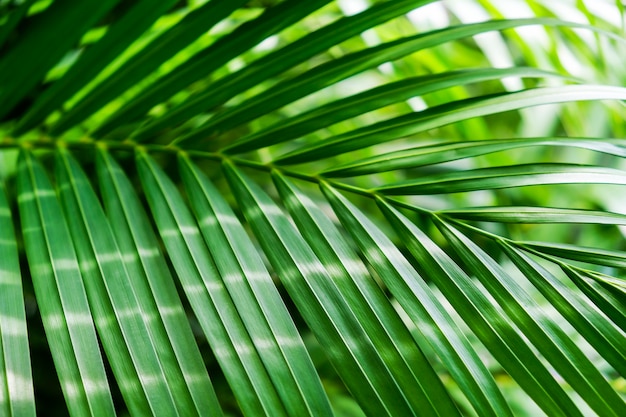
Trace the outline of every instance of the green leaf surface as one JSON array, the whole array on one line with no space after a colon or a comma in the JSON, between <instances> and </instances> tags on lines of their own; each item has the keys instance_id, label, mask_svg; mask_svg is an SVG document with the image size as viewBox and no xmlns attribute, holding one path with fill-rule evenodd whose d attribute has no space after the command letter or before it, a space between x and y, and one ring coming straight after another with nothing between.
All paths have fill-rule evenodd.
<instances>
[{"instance_id":1,"label":"green leaf surface","mask_svg":"<svg viewBox=\"0 0 626 417\"><path fill-rule=\"evenodd\" d=\"M184 17L180 22L158 37L122 65L118 70L95 87L88 95L83 98L61 117L51 130L55 134L59 134L78 124L154 71L162 64L191 43L247 1L248 0L212 0L194 10Z\"/></svg>"},{"instance_id":2,"label":"green leaf surface","mask_svg":"<svg viewBox=\"0 0 626 417\"><path fill-rule=\"evenodd\" d=\"M502 151L514 150L537 146L550 146L568 148L580 148L626 158L626 141L622 139L608 139L547 137L545 138L520 138L480 141L470 141L436 144L386 153L342 164L326 170L320 174L326 177L347 177L371 174L395 170L412 168L479 156Z\"/></svg>"},{"instance_id":3,"label":"green leaf surface","mask_svg":"<svg viewBox=\"0 0 626 417\"><path fill-rule=\"evenodd\" d=\"M349 243L322 210L277 171L272 174L277 188L299 230L325 267L341 293L372 341L377 350L385 353L383 359L414 410L418 415L451 416L460 415L436 373L385 295Z\"/></svg>"},{"instance_id":4,"label":"green leaf surface","mask_svg":"<svg viewBox=\"0 0 626 417\"><path fill-rule=\"evenodd\" d=\"M192 142L209 137L254 119L260 116L344 79L387 62L395 60L424 49L485 32L507 29L526 25L541 24L552 25L569 24L551 19L515 19L511 20L493 21L452 27L400 39L350 54L318 66L300 75L284 81L262 93L213 117L193 132L176 140L177 143Z\"/></svg>"},{"instance_id":5,"label":"green leaf surface","mask_svg":"<svg viewBox=\"0 0 626 417\"><path fill-rule=\"evenodd\" d=\"M329 274L326 268L288 219L265 192L227 161L224 166L225 175L243 213L298 310L320 343L326 350L326 354L343 380L365 412L374 415L415 415L383 361L380 352L376 351L371 341Z\"/></svg>"},{"instance_id":6,"label":"green leaf surface","mask_svg":"<svg viewBox=\"0 0 626 417\"><path fill-rule=\"evenodd\" d=\"M221 414L219 403L208 375L183 306L177 292L176 286L161 252L150 222L131 183L119 165L105 149L98 152L97 165L98 176L106 211L122 255L131 283L136 290L138 301L145 315L152 318L148 323L150 332L166 374L167 381L181 413L185 415L216 416Z\"/></svg>"},{"instance_id":7,"label":"green leaf surface","mask_svg":"<svg viewBox=\"0 0 626 417\"><path fill-rule=\"evenodd\" d=\"M594 166L554 163L537 163L533 164L522 164L510 166L484 168L462 171L455 171L438 174L423 175L416 179L407 180L399 183L386 185L377 189L381 193L389 195L420 195L461 192L539 185L562 184L611 184L622 185L626 184L626 172L617 169Z\"/></svg>"},{"instance_id":8,"label":"green leaf surface","mask_svg":"<svg viewBox=\"0 0 626 417\"><path fill-rule=\"evenodd\" d=\"M53 2L49 7L31 20L29 28L9 50L0 57L0 90L0 119L4 116L28 94L43 79L45 75L81 37L86 32L120 0L90 0L72 1L66 0Z\"/></svg>"},{"instance_id":9,"label":"green leaf surface","mask_svg":"<svg viewBox=\"0 0 626 417\"><path fill-rule=\"evenodd\" d=\"M535 88L509 93L495 94L483 97L474 97L428 108L423 111L411 113L315 142L279 157L274 162L280 164L292 164L308 162L386 142L472 118L484 116L541 105L577 101L602 100L626 100L626 88L609 86L577 85L565 85L567 86Z\"/></svg>"},{"instance_id":10,"label":"green leaf surface","mask_svg":"<svg viewBox=\"0 0 626 417\"><path fill-rule=\"evenodd\" d=\"M163 116L149 123L133 134L136 140L143 141L164 128L171 127L200 113L211 110L220 104L229 100L238 94L269 79L331 47L340 43L368 29L376 26L411 10L433 2L433 0L394 0L377 4L356 15L344 17L260 58L241 69L210 84L205 89L169 111ZM134 100L122 109L128 112L134 112L135 107L142 108L140 100Z\"/></svg>"},{"instance_id":11,"label":"green leaf surface","mask_svg":"<svg viewBox=\"0 0 626 417\"><path fill-rule=\"evenodd\" d=\"M279 122L263 130L237 140L234 144L224 149L230 153L240 153L288 141L305 135L311 132L367 112L416 97L448 88L507 77L554 77L558 74L537 70L530 67L496 69L492 68L455 71L417 77L410 77L345 98L330 103Z\"/></svg>"},{"instance_id":12,"label":"green leaf surface","mask_svg":"<svg viewBox=\"0 0 626 417\"><path fill-rule=\"evenodd\" d=\"M0 47L1 49L10 37L12 33L15 29L23 20L27 15L28 10L36 0L26 0L17 6L17 8L10 11L4 22L0 27Z\"/></svg>"},{"instance_id":13,"label":"green leaf surface","mask_svg":"<svg viewBox=\"0 0 626 417\"><path fill-rule=\"evenodd\" d=\"M315 369L286 307L272 279L256 249L232 210L212 183L188 158L182 157L179 161L181 176L205 241L235 305L250 333L254 335L252 340L266 366L289 415L307 416L332 415L331 409Z\"/></svg>"},{"instance_id":14,"label":"green leaf surface","mask_svg":"<svg viewBox=\"0 0 626 417\"><path fill-rule=\"evenodd\" d=\"M541 293L570 323L620 374L624 376L624 367L626 363L623 358L624 354L623 347L626 343L624 333L619 331L590 301L581 294L570 290L568 286L521 250L506 242L500 242L507 255ZM612 392L607 392L607 398L611 397L612 408L619 406L619 397Z\"/></svg>"},{"instance_id":15,"label":"green leaf surface","mask_svg":"<svg viewBox=\"0 0 626 417\"><path fill-rule=\"evenodd\" d=\"M626 225L626 215L604 211L560 208L544 207L516 206L502 206L498 207L477 207L440 210L436 213L442 216L465 220L488 222L536 224L568 223L620 225Z\"/></svg>"},{"instance_id":16,"label":"green leaf surface","mask_svg":"<svg viewBox=\"0 0 626 417\"><path fill-rule=\"evenodd\" d=\"M36 416L34 392L24 300L17 244L15 237L12 217L5 191L4 183L0 182L0 394L0 415L32 417Z\"/></svg>"},{"instance_id":17,"label":"green leaf surface","mask_svg":"<svg viewBox=\"0 0 626 417\"><path fill-rule=\"evenodd\" d=\"M437 245L424 233L399 212L382 200L378 200L379 206L408 249L427 275L445 295L453 307L473 332L506 371L548 415L568 416L581 414L567 397L564 391L535 353L527 344L511 321L498 309L493 304L465 272ZM611 410L600 401L598 407L603 413Z\"/></svg>"},{"instance_id":18,"label":"green leaf surface","mask_svg":"<svg viewBox=\"0 0 626 417\"><path fill-rule=\"evenodd\" d=\"M173 182L158 166L151 157L144 153L137 153L138 169L143 186L158 229L185 293L224 374L245 415L250 416L264 415L285 416L287 412L269 375L270 370L265 367L254 343L255 331L247 328L229 293L206 245L196 222Z\"/></svg>"},{"instance_id":19,"label":"green leaf surface","mask_svg":"<svg viewBox=\"0 0 626 417\"><path fill-rule=\"evenodd\" d=\"M132 284L112 231L89 180L76 161L66 149L60 148L56 156L56 176L66 217L75 220L70 230L74 242L86 288L100 338L127 403L133 412L165 413L171 415L178 415L174 398L166 377L166 372L162 367L148 327L146 318L158 313L154 310L144 310L137 300L145 296L137 291L141 288Z\"/></svg>"},{"instance_id":20,"label":"green leaf surface","mask_svg":"<svg viewBox=\"0 0 626 417\"><path fill-rule=\"evenodd\" d=\"M76 416L410 416L439 417L586 416L621 417L626 409L626 283L621 188L626 182L625 73L620 62L626 42L616 17L625 9L621 2L577 0L564 4L527 0L515 5L491 0L457 3L432 0L130 0L0 0L0 416L68 415Z\"/></svg>"},{"instance_id":21,"label":"green leaf surface","mask_svg":"<svg viewBox=\"0 0 626 417\"><path fill-rule=\"evenodd\" d=\"M615 294L621 304L626 304L626 287L624 279L617 277L607 275L599 272L593 271L586 271L588 275L594 280L602 285L606 289L610 291Z\"/></svg>"},{"instance_id":22,"label":"green leaf surface","mask_svg":"<svg viewBox=\"0 0 626 417\"><path fill-rule=\"evenodd\" d=\"M469 268L472 275L477 277L509 317L550 364L589 405L599 413L607 412L605 404L615 403L615 394L612 387L596 367L561 328L558 324L549 318L538 303L492 258L466 236L448 224L438 221L436 224ZM565 398L565 393L561 392L560 402L566 406L565 410L568 415L577 414L577 408L573 403ZM623 357L616 356L614 351L603 352L614 357L614 363L626 363Z\"/></svg>"},{"instance_id":23,"label":"green leaf surface","mask_svg":"<svg viewBox=\"0 0 626 417\"><path fill-rule=\"evenodd\" d=\"M207 77L214 71L242 53L248 50L270 36L275 34L310 14L332 0L309 0L305 2L298 0L288 0L268 9L259 17L243 24L229 34L224 36L167 75L157 80L131 102L109 117L95 132L95 136L102 136L113 129L146 113L150 108L175 94L195 81ZM211 94L214 94L210 86Z\"/></svg>"},{"instance_id":24,"label":"green leaf surface","mask_svg":"<svg viewBox=\"0 0 626 417\"><path fill-rule=\"evenodd\" d=\"M18 202L26 253L32 274L33 284L44 327L56 369L70 415L74 417L93 414L105 416L116 416L95 330L91 312L67 223L56 194L41 164L27 151L22 151L18 167Z\"/></svg>"},{"instance_id":25,"label":"green leaf surface","mask_svg":"<svg viewBox=\"0 0 626 417\"><path fill-rule=\"evenodd\" d=\"M323 182L322 190L346 230L350 233L364 256L386 286L415 324L416 342L426 350L427 345L435 351L474 409L480 416L512 416L511 411L492 377L473 348L428 285L385 234L368 218L334 189Z\"/></svg>"},{"instance_id":26,"label":"green leaf surface","mask_svg":"<svg viewBox=\"0 0 626 417\"><path fill-rule=\"evenodd\" d=\"M570 266L560 266L567 275L586 296L608 317L623 331L626 332L626 318L625 305L626 297L623 291L621 297L617 296L603 286L604 281L606 277L592 273L583 274Z\"/></svg>"},{"instance_id":27,"label":"green leaf surface","mask_svg":"<svg viewBox=\"0 0 626 417\"><path fill-rule=\"evenodd\" d=\"M613 267L618 268L626 268L626 255L623 251L615 250L586 247L570 244L539 242L519 242L522 246L559 257L593 264Z\"/></svg>"},{"instance_id":28,"label":"green leaf surface","mask_svg":"<svg viewBox=\"0 0 626 417\"><path fill-rule=\"evenodd\" d=\"M71 97L88 83L139 36L151 26L156 20L176 3L176 0L163 0L156 2L149 0L143 0L135 3L129 11L118 21L109 28L103 38L94 45L87 48L65 74L44 92L30 108L28 112L19 122L15 129L13 134L17 136L31 129L65 101Z\"/></svg>"}]
</instances>

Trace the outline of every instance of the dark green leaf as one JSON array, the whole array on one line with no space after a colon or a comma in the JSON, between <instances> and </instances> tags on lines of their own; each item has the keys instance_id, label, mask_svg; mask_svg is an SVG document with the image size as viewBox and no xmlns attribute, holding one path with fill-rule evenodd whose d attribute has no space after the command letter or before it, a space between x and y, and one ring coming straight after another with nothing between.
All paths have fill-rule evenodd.
<instances>
[{"instance_id":1,"label":"dark green leaf","mask_svg":"<svg viewBox=\"0 0 626 417\"><path fill-rule=\"evenodd\" d=\"M162 0L156 3L151 0L143 0L136 3L122 18L109 28L103 38L94 45L87 48L65 74L44 92L30 108L28 113L21 120L13 132L17 136L31 129L65 101L70 98L90 81L139 36L161 15L171 7L177 0Z\"/></svg>"},{"instance_id":2,"label":"dark green leaf","mask_svg":"<svg viewBox=\"0 0 626 417\"><path fill-rule=\"evenodd\" d=\"M59 134L79 123L155 70L167 60L207 31L214 25L245 3L247 0L212 0L197 9L191 12L177 24L155 39L126 62L110 76L100 83L66 113L52 128L52 132Z\"/></svg>"},{"instance_id":3,"label":"dark green leaf","mask_svg":"<svg viewBox=\"0 0 626 417\"><path fill-rule=\"evenodd\" d=\"M0 59L0 101L2 105L0 109L0 119L4 116L29 93L44 77L48 70L52 68L85 32L89 29L120 0L89 0L73 1L65 0L53 2L45 11L33 18L29 25L29 29L19 39Z\"/></svg>"}]
</instances>

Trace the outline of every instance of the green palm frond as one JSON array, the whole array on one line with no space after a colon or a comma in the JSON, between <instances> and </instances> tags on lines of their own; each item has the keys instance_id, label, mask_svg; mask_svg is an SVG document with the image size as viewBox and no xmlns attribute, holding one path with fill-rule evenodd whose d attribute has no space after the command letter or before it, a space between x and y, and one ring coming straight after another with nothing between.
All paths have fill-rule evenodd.
<instances>
[{"instance_id":1,"label":"green palm frond","mask_svg":"<svg viewBox=\"0 0 626 417\"><path fill-rule=\"evenodd\" d=\"M185 1L0 0L0 415L267 416L622 416L626 407L626 302L623 193L624 184L626 74L617 58L625 53L620 3L607 0L553 3L541 0L444 2L432 0Z\"/></svg>"}]
</instances>

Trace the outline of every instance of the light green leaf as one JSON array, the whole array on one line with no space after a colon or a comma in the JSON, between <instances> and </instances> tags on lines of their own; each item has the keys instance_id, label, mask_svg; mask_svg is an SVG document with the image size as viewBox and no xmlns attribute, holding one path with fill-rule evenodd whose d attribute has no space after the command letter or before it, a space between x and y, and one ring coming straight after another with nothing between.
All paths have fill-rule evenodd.
<instances>
[{"instance_id":1,"label":"light green leaf","mask_svg":"<svg viewBox=\"0 0 626 417\"><path fill-rule=\"evenodd\" d=\"M541 207L515 206L501 206L499 207L480 207L447 209L436 212L440 215L457 219L488 222L538 224L549 223L574 223L589 224L626 225L626 215L604 211L559 208Z\"/></svg>"},{"instance_id":2,"label":"light green leaf","mask_svg":"<svg viewBox=\"0 0 626 417\"><path fill-rule=\"evenodd\" d=\"M570 290L568 286L521 250L506 242L500 242L507 255L541 293L571 324L614 368L624 375L626 362L623 358L624 352L622 348L626 343L626 337L606 319L604 315L587 299L582 294ZM607 400L611 401L612 407L617 407L621 401L617 395L611 392L607 392Z\"/></svg>"},{"instance_id":3,"label":"light green leaf","mask_svg":"<svg viewBox=\"0 0 626 417\"><path fill-rule=\"evenodd\" d=\"M618 277L614 277L594 271L586 271L589 277L590 277L602 285L606 289L615 294L620 303L626 304L626 283L624 279Z\"/></svg>"},{"instance_id":4,"label":"light green leaf","mask_svg":"<svg viewBox=\"0 0 626 417\"><path fill-rule=\"evenodd\" d=\"M623 331L626 332L626 313L625 311L626 291L622 291L620 297L609 290L607 291L606 285L610 285L605 281L614 279L614 278L592 273L583 274L570 266L562 265L561 268L567 275L586 296L608 317ZM616 288L611 285L610 289Z\"/></svg>"},{"instance_id":5,"label":"light green leaf","mask_svg":"<svg viewBox=\"0 0 626 417\"><path fill-rule=\"evenodd\" d=\"M534 249L542 253L550 254L559 257L598 265L602 265L619 268L626 268L626 254L622 251L586 247L570 244L535 242L519 242L524 247Z\"/></svg>"},{"instance_id":6,"label":"light green leaf","mask_svg":"<svg viewBox=\"0 0 626 417\"><path fill-rule=\"evenodd\" d=\"M76 249L80 267L100 338L126 401L133 412L162 412L172 415L178 415L173 395L168 385L165 371L161 365L146 322L155 311L143 310L137 299L144 295L138 292L139 286L133 286L123 262L122 257L105 214L84 172L66 149L60 148L56 156L56 176L66 217L76 219L70 230Z\"/></svg>"}]
</instances>

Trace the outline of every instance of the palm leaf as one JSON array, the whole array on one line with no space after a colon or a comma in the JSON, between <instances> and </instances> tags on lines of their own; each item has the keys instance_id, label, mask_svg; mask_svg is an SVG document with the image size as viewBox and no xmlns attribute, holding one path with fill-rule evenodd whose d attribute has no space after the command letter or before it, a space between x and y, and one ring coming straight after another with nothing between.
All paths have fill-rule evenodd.
<instances>
[{"instance_id":1,"label":"palm leaf","mask_svg":"<svg viewBox=\"0 0 626 417\"><path fill-rule=\"evenodd\" d=\"M0 359L0 414L27 417L42 412L88 415L408 416L621 415L625 407L626 285L621 188L625 185L623 127L626 72L604 73L625 48L619 20L599 12L602 6L618 15L624 8L608 0L592 7L581 2L567 7L583 17L575 23L543 1L525 2L533 13L523 16L487 0L471 4L485 19L466 16L457 6L433 0L375 1L352 10L356 2L324 0L244 1L0 1ZM43 376L35 370L41 348L51 355L55 373ZM545 27L548 48L532 37ZM48 397L63 398L64 407L44 404ZM566 49L570 60L561 62L554 56ZM508 56L495 66L497 47Z\"/></svg>"},{"instance_id":2,"label":"palm leaf","mask_svg":"<svg viewBox=\"0 0 626 417\"><path fill-rule=\"evenodd\" d=\"M1 258L3 262L0 272L1 279L0 284L0 297L1 319L0 323L1 351L0 360L2 365L3 375L1 389L3 393L2 412L7 415L11 413L27 416L35 416L33 384L31 373L31 363L28 350L27 326L17 248L10 211L3 186L0 192L0 229L2 233L0 238Z\"/></svg>"}]
</instances>

